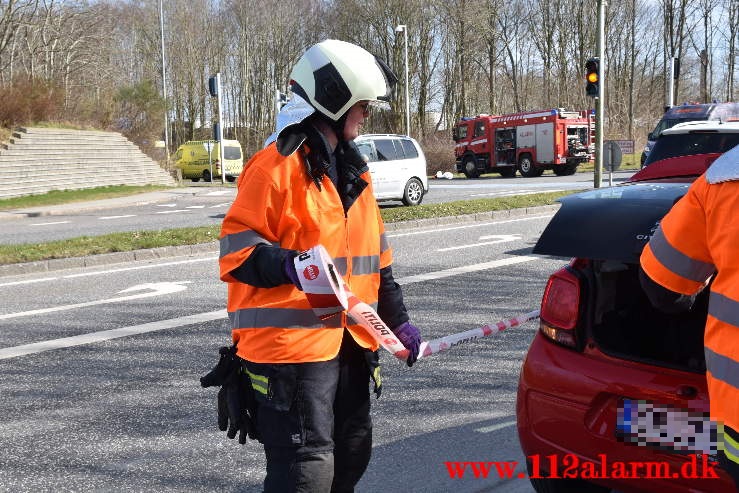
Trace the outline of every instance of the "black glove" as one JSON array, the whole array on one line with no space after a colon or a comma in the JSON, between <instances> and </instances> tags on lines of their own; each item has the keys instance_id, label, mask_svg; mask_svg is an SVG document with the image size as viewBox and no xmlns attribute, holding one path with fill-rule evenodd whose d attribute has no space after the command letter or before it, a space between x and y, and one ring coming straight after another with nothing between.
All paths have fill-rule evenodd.
<instances>
[{"instance_id":1,"label":"black glove","mask_svg":"<svg viewBox=\"0 0 739 493\"><path fill-rule=\"evenodd\" d=\"M201 386L205 388L212 386L220 386L217 399L218 421L218 426L221 431L226 431L228 439L232 439L239 433L239 444L245 444L247 436L252 439L257 439L256 424L256 404L248 375L243 372L242 361L236 354L236 346L228 347L223 347L219 349L220 357L218 364L206 375L200 378Z\"/></svg>"}]
</instances>

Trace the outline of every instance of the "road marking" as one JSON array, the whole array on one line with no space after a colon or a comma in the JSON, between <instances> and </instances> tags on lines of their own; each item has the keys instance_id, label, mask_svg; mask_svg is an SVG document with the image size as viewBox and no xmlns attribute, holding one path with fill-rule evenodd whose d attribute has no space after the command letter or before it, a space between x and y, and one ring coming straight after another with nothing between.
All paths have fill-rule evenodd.
<instances>
[{"instance_id":1,"label":"road marking","mask_svg":"<svg viewBox=\"0 0 739 493\"><path fill-rule=\"evenodd\" d=\"M70 223L70 221L66 220L68 221L47 222L43 223L34 223L30 225L32 226L42 226L53 225Z\"/></svg>"},{"instance_id":2,"label":"road marking","mask_svg":"<svg viewBox=\"0 0 739 493\"><path fill-rule=\"evenodd\" d=\"M489 245L501 243L521 240L523 236L516 234L512 235L489 235L483 236L479 238L480 240L491 239L495 238L494 241L481 242L472 244L462 245L437 249L437 252L442 252L476 247L485 245Z\"/></svg>"},{"instance_id":3,"label":"road marking","mask_svg":"<svg viewBox=\"0 0 739 493\"><path fill-rule=\"evenodd\" d=\"M155 213L157 214L167 214L183 212L189 212L188 210L184 209L180 210L173 210L161 211Z\"/></svg>"},{"instance_id":4,"label":"road marking","mask_svg":"<svg viewBox=\"0 0 739 493\"><path fill-rule=\"evenodd\" d=\"M509 421L485 427L480 428L473 430L482 433L488 433L509 427L514 425L518 422L515 420Z\"/></svg>"},{"instance_id":5,"label":"road marking","mask_svg":"<svg viewBox=\"0 0 739 493\"><path fill-rule=\"evenodd\" d=\"M397 279L398 284L402 285L439 279L461 274L490 269L531 261L539 259L539 257L523 256L516 256L493 261L463 266L439 271L405 277Z\"/></svg>"},{"instance_id":6,"label":"road marking","mask_svg":"<svg viewBox=\"0 0 739 493\"><path fill-rule=\"evenodd\" d=\"M211 206L209 207L212 208L217 208L226 206L230 206L231 204L231 202L226 202L228 203L222 203Z\"/></svg>"},{"instance_id":7,"label":"road marking","mask_svg":"<svg viewBox=\"0 0 739 493\"><path fill-rule=\"evenodd\" d=\"M123 218L136 217L136 215L134 214L130 214L126 215L108 216L99 217L100 220L105 220L118 219Z\"/></svg>"},{"instance_id":8,"label":"road marking","mask_svg":"<svg viewBox=\"0 0 739 493\"><path fill-rule=\"evenodd\" d=\"M176 205L176 203L169 203L167 204L156 204L158 208L159 207L175 207Z\"/></svg>"},{"instance_id":9,"label":"road marking","mask_svg":"<svg viewBox=\"0 0 739 493\"><path fill-rule=\"evenodd\" d=\"M217 196L229 194L234 192L228 190L224 190L226 191L214 191L204 194L206 196Z\"/></svg>"},{"instance_id":10,"label":"road marking","mask_svg":"<svg viewBox=\"0 0 739 493\"><path fill-rule=\"evenodd\" d=\"M0 283L0 287L9 286L28 284L50 281L60 279L57 277L50 277L46 278L34 279L28 280L16 281L4 283Z\"/></svg>"},{"instance_id":11,"label":"road marking","mask_svg":"<svg viewBox=\"0 0 739 493\"><path fill-rule=\"evenodd\" d=\"M227 310L219 310L182 317L143 324L96 332L81 335L0 349L0 359L6 359L58 349L104 341L117 338L179 327L227 318ZM448 277L459 274L505 266L535 260L539 257L513 257L499 260L450 269L419 275L396 278L396 282L403 285Z\"/></svg>"},{"instance_id":12,"label":"road marking","mask_svg":"<svg viewBox=\"0 0 739 493\"><path fill-rule=\"evenodd\" d=\"M528 190L524 189L525 190L507 190L492 192L480 193L470 194L470 196L481 196L502 195L513 195L529 193L538 193L532 190Z\"/></svg>"},{"instance_id":13,"label":"road marking","mask_svg":"<svg viewBox=\"0 0 739 493\"><path fill-rule=\"evenodd\" d=\"M0 349L0 359L6 359L53 350L105 341L113 339L152 332L212 321L226 318L227 314L225 309L203 313L166 320L108 330L51 340Z\"/></svg>"},{"instance_id":14,"label":"road marking","mask_svg":"<svg viewBox=\"0 0 739 493\"><path fill-rule=\"evenodd\" d=\"M170 294L186 290L188 287L181 285L190 283L192 281L181 281L177 282L171 282L149 283L136 285L118 292L117 294L127 293L145 290L152 290L150 291L126 296L66 305L58 306L0 315L0 320L4 320L29 316L69 310L84 307L121 302Z\"/></svg>"},{"instance_id":15,"label":"road marking","mask_svg":"<svg viewBox=\"0 0 739 493\"><path fill-rule=\"evenodd\" d=\"M478 227L484 227L494 225L525 221L549 218L553 216L554 212L550 214L535 216L530 216L523 218L498 221L483 223L475 223L461 226L457 226L445 228L439 228L420 231L416 231L405 233L388 233L387 237L392 238L433 233Z\"/></svg>"},{"instance_id":16,"label":"road marking","mask_svg":"<svg viewBox=\"0 0 739 493\"><path fill-rule=\"evenodd\" d=\"M200 209L205 208L205 205L195 205L191 206L187 206L186 209Z\"/></svg>"}]
</instances>

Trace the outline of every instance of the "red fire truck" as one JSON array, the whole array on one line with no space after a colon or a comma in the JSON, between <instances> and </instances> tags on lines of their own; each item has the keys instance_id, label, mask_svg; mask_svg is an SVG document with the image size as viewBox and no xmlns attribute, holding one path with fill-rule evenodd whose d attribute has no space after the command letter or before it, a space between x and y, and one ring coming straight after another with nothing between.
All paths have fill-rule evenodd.
<instances>
[{"instance_id":1,"label":"red fire truck","mask_svg":"<svg viewBox=\"0 0 739 493\"><path fill-rule=\"evenodd\" d=\"M470 178L475 178L484 173L496 172L505 177L514 177L517 168L523 177L538 177L547 169L551 169L559 176L574 174L578 165L591 159L594 123L588 112L566 111L562 108L497 116L485 115L462 118L453 129L453 138L455 142L456 169Z\"/></svg>"}]
</instances>

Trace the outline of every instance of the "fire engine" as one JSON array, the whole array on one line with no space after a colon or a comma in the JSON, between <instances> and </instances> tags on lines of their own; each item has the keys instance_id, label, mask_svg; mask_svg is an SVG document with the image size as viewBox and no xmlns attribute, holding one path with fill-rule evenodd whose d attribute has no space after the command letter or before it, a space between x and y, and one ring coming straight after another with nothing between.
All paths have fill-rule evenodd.
<instances>
[{"instance_id":1,"label":"fire engine","mask_svg":"<svg viewBox=\"0 0 739 493\"><path fill-rule=\"evenodd\" d=\"M455 143L456 169L472 179L484 173L496 172L505 177L514 177L517 169L523 177L538 177L547 169L552 169L557 176L573 175L579 164L589 161L593 153L593 135L594 123L588 112L568 111L561 109L550 110L525 112L498 116L482 114L475 117L463 117L452 130Z\"/></svg>"}]
</instances>

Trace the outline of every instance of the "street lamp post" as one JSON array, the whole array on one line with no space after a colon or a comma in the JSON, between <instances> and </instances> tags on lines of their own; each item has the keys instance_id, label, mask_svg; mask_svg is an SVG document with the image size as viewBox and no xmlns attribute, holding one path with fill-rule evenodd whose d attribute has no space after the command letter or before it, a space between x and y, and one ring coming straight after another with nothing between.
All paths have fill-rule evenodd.
<instances>
[{"instance_id":1,"label":"street lamp post","mask_svg":"<svg viewBox=\"0 0 739 493\"><path fill-rule=\"evenodd\" d=\"M160 27L161 55L162 67L162 93L165 107L164 116L164 131L165 153L167 165L169 167L169 139L167 97L166 74L165 52L164 39L164 30L163 7L162 0L159 1Z\"/></svg>"},{"instance_id":2,"label":"street lamp post","mask_svg":"<svg viewBox=\"0 0 739 493\"><path fill-rule=\"evenodd\" d=\"M404 50L405 72L405 87L406 133L410 137L410 113L409 90L409 82L408 59L408 44L407 25L398 25L395 29L395 33L404 32Z\"/></svg>"}]
</instances>

